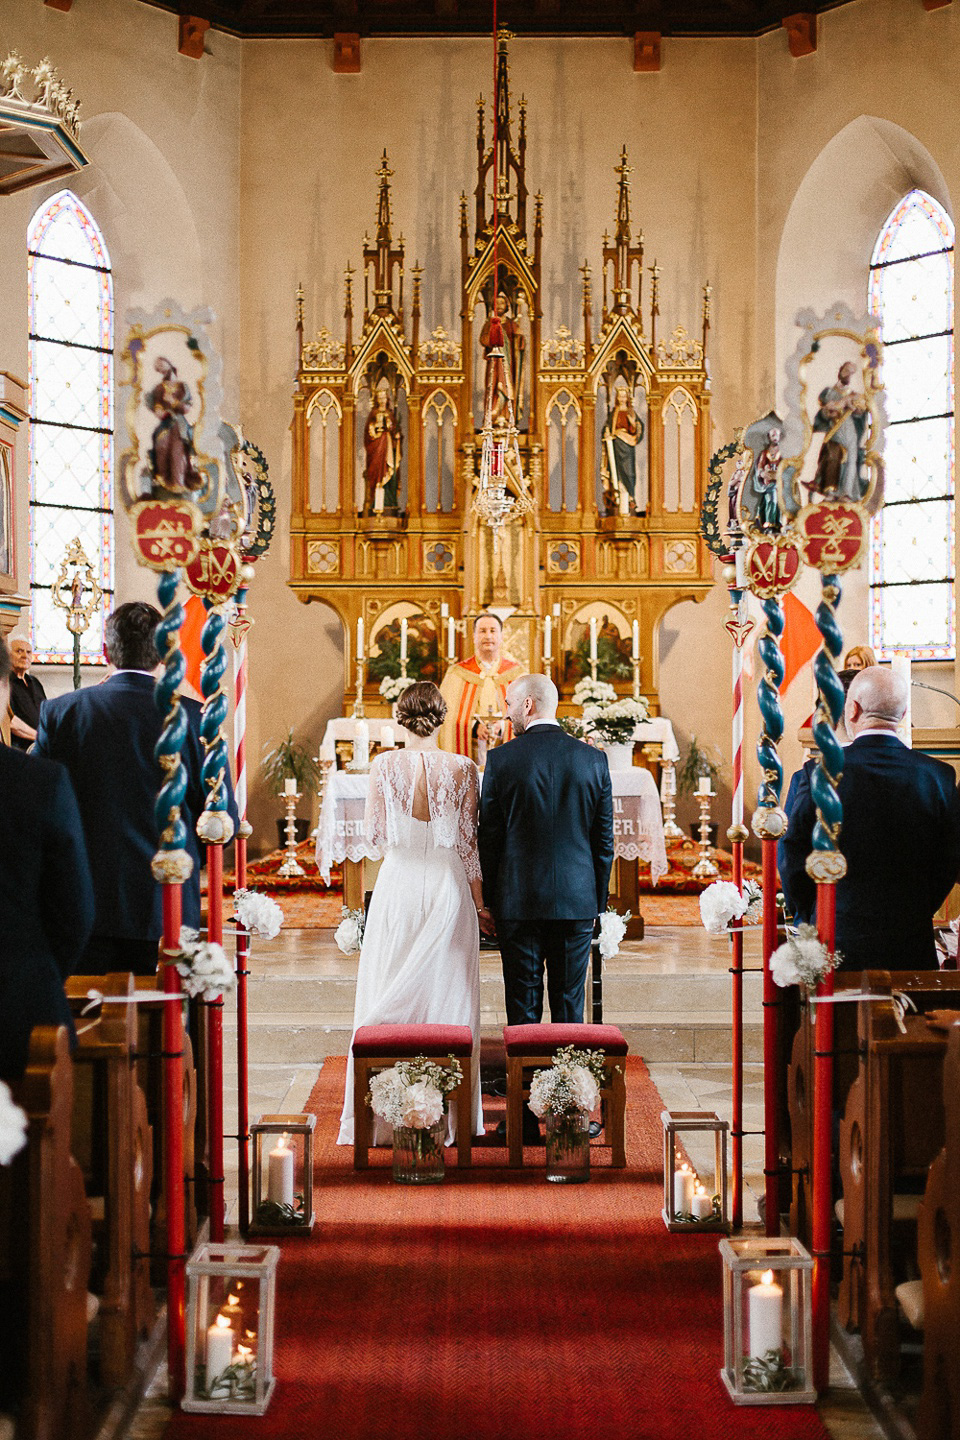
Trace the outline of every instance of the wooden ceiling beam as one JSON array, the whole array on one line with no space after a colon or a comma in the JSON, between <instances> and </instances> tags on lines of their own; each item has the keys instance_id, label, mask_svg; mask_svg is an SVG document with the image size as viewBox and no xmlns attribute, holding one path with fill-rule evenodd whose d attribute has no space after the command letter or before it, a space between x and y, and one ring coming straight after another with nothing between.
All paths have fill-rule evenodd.
<instances>
[{"instance_id":1,"label":"wooden ceiling beam","mask_svg":"<svg viewBox=\"0 0 960 1440\"><path fill-rule=\"evenodd\" d=\"M801 12L783 18L781 23L787 34L790 54L796 59L817 52L817 12Z\"/></svg>"},{"instance_id":2,"label":"wooden ceiling beam","mask_svg":"<svg viewBox=\"0 0 960 1440\"><path fill-rule=\"evenodd\" d=\"M206 33L210 26L210 20L191 15L181 15L179 19L178 52L190 58L201 59L204 53L204 42Z\"/></svg>"}]
</instances>

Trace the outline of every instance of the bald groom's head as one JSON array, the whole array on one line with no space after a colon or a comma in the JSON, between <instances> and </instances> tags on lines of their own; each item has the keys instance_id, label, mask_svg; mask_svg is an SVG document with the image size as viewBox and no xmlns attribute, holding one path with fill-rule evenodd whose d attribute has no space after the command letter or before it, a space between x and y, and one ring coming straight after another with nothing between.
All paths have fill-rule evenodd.
<instances>
[{"instance_id":1,"label":"bald groom's head","mask_svg":"<svg viewBox=\"0 0 960 1440\"><path fill-rule=\"evenodd\" d=\"M559 697L556 685L546 676L539 674L530 674L518 678L507 688L506 701L507 715L517 733L522 733L532 719L555 719Z\"/></svg>"},{"instance_id":2,"label":"bald groom's head","mask_svg":"<svg viewBox=\"0 0 960 1440\"><path fill-rule=\"evenodd\" d=\"M852 681L846 699L844 717L848 732L854 737L865 729L887 729L893 732L906 713L908 701L908 691L906 678L884 666L871 666L859 672Z\"/></svg>"}]
</instances>

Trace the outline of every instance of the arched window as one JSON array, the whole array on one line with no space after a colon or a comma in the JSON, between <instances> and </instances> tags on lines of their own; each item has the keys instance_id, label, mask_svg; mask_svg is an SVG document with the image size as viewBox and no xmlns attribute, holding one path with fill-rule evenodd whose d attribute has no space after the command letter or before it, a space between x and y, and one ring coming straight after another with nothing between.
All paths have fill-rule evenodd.
<instances>
[{"instance_id":1,"label":"arched window","mask_svg":"<svg viewBox=\"0 0 960 1440\"><path fill-rule=\"evenodd\" d=\"M868 304L881 323L888 423L885 448L885 505L872 526L870 569L871 600L870 638L881 659L897 651L919 659L949 659L955 656L954 546L953 337L954 225L942 207L925 192L914 188L895 208L880 233L871 261Z\"/></svg>"},{"instance_id":2,"label":"arched window","mask_svg":"<svg viewBox=\"0 0 960 1440\"><path fill-rule=\"evenodd\" d=\"M102 663L103 623L113 601L113 296L110 263L103 237L88 211L70 191L61 191L35 214L28 229L30 466L30 571L34 646L39 660L53 664L73 661L73 642L65 624L65 612L54 607L50 593L67 546L78 536L104 594L104 603L81 638L81 657L85 663Z\"/></svg>"}]
</instances>

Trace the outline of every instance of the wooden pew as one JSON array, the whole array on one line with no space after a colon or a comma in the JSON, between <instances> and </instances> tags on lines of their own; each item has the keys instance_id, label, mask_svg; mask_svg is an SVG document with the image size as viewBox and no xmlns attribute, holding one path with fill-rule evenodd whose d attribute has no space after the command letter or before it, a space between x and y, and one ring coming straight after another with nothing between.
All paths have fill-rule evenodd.
<instances>
[{"instance_id":1,"label":"wooden pew","mask_svg":"<svg viewBox=\"0 0 960 1440\"><path fill-rule=\"evenodd\" d=\"M95 1260L90 1288L99 1296L99 1375L108 1390L124 1385L132 1371L138 1339L147 1334L156 1314L149 1273L150 1227L150 1196L153 1164L152 1141L145 1096L136 1078L137 1014L134 1004L108 1003L84 1016L90 988L120 1000L134 995L134 977L127 973L99 977L74 976L66 987L78 1035L73 1116L73 1148L82 1169L94 1222Z\"/></svg>"},{"instance_id":2,"label":"wooden pew","mask_svg":"<svg viewBox=\"0 0 960 1440\"><path fill-rule=\"evenodd\" d=\"M858 1031L861 1055L857 1077L850 1088L839 1128L838 1157L842 1187L843 1275L838 1300L838 1318L849 1328L860 1328L866 1364L872 1376L889 1381L898 1376L900 1364L900 1331L896 1287L909 1274L916 1245L916 1219L920 1202L919 1187L943 1142L942 1070L946 1046L946 1034L931 1028L922 1015L907 1013L900 1023L893 999L863 1002L858 1008ZM864 975L864 988L875 994L885 989L883 973ZM917 988L909 992L920 1009L931 992Z\"/></svg>"},{"instance_id":3,"label":"wooden pew","mask_svg":"<svg viewBox=\"0 0 960 1440\"><path fill-rule=\"evenodd\" d=\"M786 1077L786 1102L790 1127L789 1165L792 1172L792 1196L790 1208L790 1232L809 1247L811 1241L814 1065L814 1008L804 998ZM960 1003L960 973L953 971L867 971L836 974L835 991L866 989L868 985L885 993L898 990L909 994L923 1010ZM841 1114L858 1069L857 1006L844 1002L835 1006L834 1111Z\"/></svg>"},{"instance_id":4,"label":"wooden pew","mask_svg":"<svg viewBox=\"0 0 960 1440\"><path fill-rule=\"evenodd\" d=\"M18 1366L23 1382L18 1440L84 1440L90 1429L90 1411L87 1393L87 1285L91 1261L91 1220L81 1172L70 1151L74 1077L66 1028L36 1027L31 1036L28 1065L23 1079L10 1088L29 1118L28 1145L7 1167L0 1167L0 1283L5 1305L4 1325L9 1328L2 1363Z\"/></svg>"},{"instance_id":5,"label":"wooden pew","mask_svg":"<svg viewBox=\"0 0 960 1440\"><path fill-rule=\"evenodd\" d=\"M953 1023L948 1033L943 1072L943 1089L945 1120L945 1145L931 1166L918 1217L918 1255L922 1279L924 1344L923 1386L917 1417L917 1440L960 1440L960 1024Z\"/></svg>"}]
</instances>

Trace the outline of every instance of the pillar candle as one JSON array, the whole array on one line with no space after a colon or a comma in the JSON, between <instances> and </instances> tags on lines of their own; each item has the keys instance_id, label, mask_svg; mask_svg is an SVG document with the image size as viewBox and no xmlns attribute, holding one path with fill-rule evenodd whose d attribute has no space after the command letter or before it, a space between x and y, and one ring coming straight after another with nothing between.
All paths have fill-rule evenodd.
<instances>
[{"instance_id":1,"label":"pillar candle","mask_svg":"<svg viewBox=\"0 0 960 1440\"><path fill-rule=\"evenodd\" d=\"M447 602L441 602L441 617L444 621L447 619L449 612L449 606Z\"/></svg>"},{"instance_id":2,"label":"pillar candle","mask_svg":"<svg viewBox=\"0 0 960 1440\"><path fill-rule=\"evenodd\" d=\"M394 748L395 742L393 729L391 725L386 724L381 727L380 736L380 743L382 748Z\"/></svg>"},{"instance_id":3,"label":"pillar candle","mask_svg":"<svg viewBox=\"0 0 960 1440\"><path fill-rule=\"evenodd\" d=\"M544 623L543 650L543 658L546 662L552 659L552 618L549 614L545 616Z\"/></svg>"},{"instance_id":4,"label":"pillar candle","mask_svg":"<svg viewBox=\"0 0 960 1440\"><path fill-rule=\"evenodd\" d=\"M287 796L295 796L297 792L297 784L295 778L287 778L284 782L284 794Z\"/></svg>"},{"instance_id":5,"label":"pillar candle","mask_svg":"<svg viewBox=\"0 0 960 1440\"><path fill-rule=\"evenodd\" d=\"M561 607L559 602L555 602L552 607L553 618L558 621L561 613Z\"/></svg>"},{"instance_id":6,"label":"pillar candle","mask_svg":"<svg viewBox=\"0 0 960 1440\"><path fill-rule=\"evenodd\" d=\"M703 1185L699 1183L696 1187L696 1192L692 1197L691 1212L696 1220L704 1220L712 1218L713 1206L711 1197L707 1195Z\"/></svg>"},{"instance_id":7,"label":"pillar candle","mask_svg":"<svg viewBox=\"0 0 960 1440\"><path fill-rule=\"evenodd\" d=\"M597 661L597 620L596 616L591 616L589 620L589 657L591 662Z\"/></svg>"},{"instance_id":8,"label":"pillar candle","mask_svg":"<svg viewBox=\"0 0 960 1440\"><path fill-rule=\"evenodd\" d=\"M639 639L639 624L637 620L634 620L632 626L632 660L640 660Z\"/></svg>"},{"instance_id":9,"label":"pillar candle","mask_svg":"<svg viewBox=\"0 0 960 1440\"><path fill-rule=\"evenodd\" d=\"M400 621L400 657L402 661L406 661L408 657L407 650L407 621L404 616Z\"/></svg>"},{"instance_id":10,"label":"pillar candle","mask_svg":"<svg viewBox=\"0 0 960 1440\"><path fill-rule=\"evenodd\" d=\"M674 1173L673 1182L674 1214L687 1214L691 1213L695 1176L685 1162L679 1170Z\"/></svg>"},{"instance_id":11,"label":"pillar candle","mask_svg":"<svg viewBox=\"0 0 960 1440\"><path fill-rule=\"evenodd\" d=\"M763 1272L761 1283L751 1287L748 1293L748 1317L749 1321L748 1354L754 1358L762 1358L769 1350L780 1351L782 1344L782 1319L783 1293L781 1287L773 1282L773 1270Z\"/></svg>"},{"instance_id":12,"label":"pillar candle","mask_svg":"<svg viewBox=\"0 0 960 1440\"><path fill-rule=\"evenodd\" d=\"M283 1135L275 1148L268 1153L268 1200L277 1204L292 1206L294 1197L293 1185L294 1181L294 1159L293 1152L287 1145L287 1136Z\"/></svg>"},{"instance_id":13,"label":"pillar candle","mask_svg":"<svg viewBox=\"0 0 960 1440\"><path fill-rule=\"evenodd\" d=\"M336 754L334 738L332 734L325 735L320 750L320 760L327 761L333 762L336 758Z\"/></svg>"},{"instance_id":14,"label":"pillar candle","mask_svg":"<svg viewBox=\"0 0 960 1440\"><path fill-rule=\"evenodd\" d=\"M226 1315L220 1314L208 1329L206 1337L206 1363L205 1386L208 1393L216 1380L230 1365L232 1361L235 1334Z\"/></svg>"},{"instance_id":15,"label":"pillar candle","mask_svg":"<svg viewBox=\"0 0 960 1440\"><path fill-rule=\"evenodd\" d=\"M706 796L711 795L711 778L708 776L701 776L698 780L698 794Z\"/></svg>"},{"instance_id":16,"label":"pillar candle","mask_svg":"<svg viewBox=\"0 0 960 1440\"><path fill-rule=\"evenodd\" d=\"M455 622L452 616L448 616L447 621L447 656L449 661L453 662L456 657L456 633Z\"/></svg>"}]
</instances>

